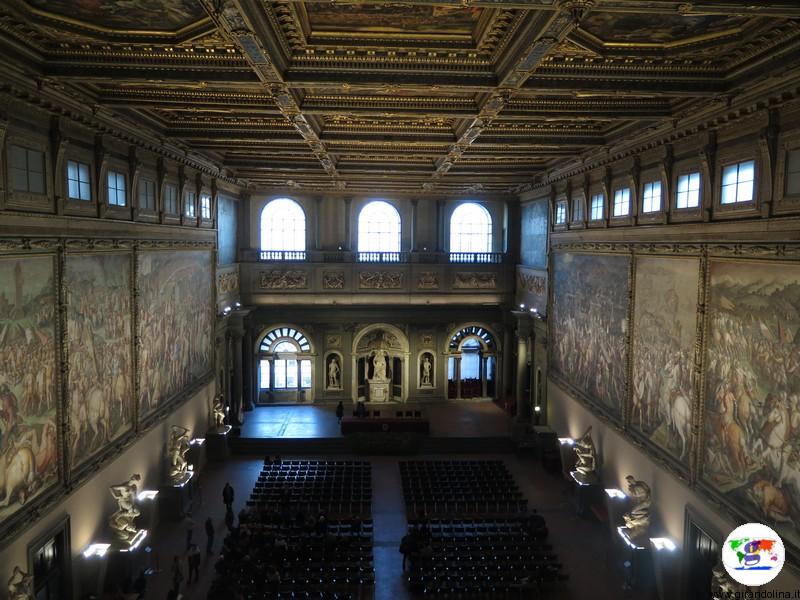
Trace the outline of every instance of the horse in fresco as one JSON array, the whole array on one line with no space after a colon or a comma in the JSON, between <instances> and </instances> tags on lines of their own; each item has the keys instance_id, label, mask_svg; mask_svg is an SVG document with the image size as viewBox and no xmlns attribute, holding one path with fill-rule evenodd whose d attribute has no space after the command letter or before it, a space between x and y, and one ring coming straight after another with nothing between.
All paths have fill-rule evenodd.
<instances>
[{"instance_id":1,"label":"horse in fresco","mask_svg":"<svg viewBox=\"0 0 800 600\"><path fill-rule=\"evenodd\" d=\"M40 438L37 439L35 428L27 428L5 451L0 457L0 507L8 507L15 498L23 505L42 481L46 474L57 469L56 427L52 421L48 421L43 427Z\"/></svg>"}]
</instances>

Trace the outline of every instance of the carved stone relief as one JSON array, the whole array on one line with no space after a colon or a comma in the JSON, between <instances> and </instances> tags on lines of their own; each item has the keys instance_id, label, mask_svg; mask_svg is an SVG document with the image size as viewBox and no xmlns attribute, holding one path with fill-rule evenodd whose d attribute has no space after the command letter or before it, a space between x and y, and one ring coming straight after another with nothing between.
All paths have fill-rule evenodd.
<instances>
[{"instance_id":1,"label":"carved stone relief","mask_svg":"<svg viewBox=\"0 0 800 600\"><path fill-rule=\"evenodd\" d=\"M419 273L418 278L418 289L439 289L439 281L438 274L435 272L429 271Z\"/></svg>"},{"instance_id":2,"label":"carved stone relief","mask_svg":"<svg viewBox=\"0 0 800 600\"><path fill-rule=\"evenodd\" d=\"M239 286L239 273L236 271L230 272L220 273L217 278L217 291L219 295L224 295L238 290Z\"/></svg>"},{"instance_id":3,"label":"carved stone relief","mask_svg":"<svg viewBox=\"0 0 800 600\"><path fill-rule=\"evenodd\" d=\"M323 271L323 289L343 289L345 282L345 274L341 271Z\"/></svg>"},{"instance_id":4,"label":"carved stone relief","mask_svg":"<svg viewBox=\"0 0 800 600\"><path fill-rule=\"evenodd\" d=\"M330 348L338 348L341 344L341 336L337 334L330 334L326 336L326 346Z\"/></svg>"},{"instance_id":5,"label":"carved stone relief","mask_svg":"<svg viewBox=\"0 0 800 600\"><path fill-rule=\"evenodd\" d=\"M359 287L363 289L400 289L403 285L403 272L381 271L365 271L359 273Z\"/></svg>"},{"instance_id":6,"label":"carved stone relief","mask_svg":"<svg viewBox=\"0 0 800 600\"><path fill-rule=\"evenodd\" d=\"M497 285L496 273L488 272L459 272L454 275L453 289L496 289Z\"/></svg>"},{"instance_id":7,"label":"carved stone relief","mask_svg":"<svg viewBox=\"0 0 800 600\"><path fill-rule=\"evenodd\" d=\"M259 275L259 287L263 289L303 289L307 288L307 275L305 271L291 270L274 270L270 271L262 271Z\"/></svg>"},{"instance_id":8,"label":"carved stone relief","mask_svg":"<svg viewBox=\"0 0 800 600\"><path fill-rule=\"evenodd\" d=\"M528 273L518 272L518 283L521 288L530 293L542 296L546 296L547 286L547 278L542 276Z\"/></svg>"}]
</instances>

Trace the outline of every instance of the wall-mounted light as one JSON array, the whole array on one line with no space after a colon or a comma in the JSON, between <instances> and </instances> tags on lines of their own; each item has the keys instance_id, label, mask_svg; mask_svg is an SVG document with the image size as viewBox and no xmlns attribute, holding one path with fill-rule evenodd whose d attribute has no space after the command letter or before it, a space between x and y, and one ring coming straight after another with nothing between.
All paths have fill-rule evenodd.
<instances>
[{"instance_id":1,"label":"wall-mounted light","mask_svg":"<svg viewBox=\"0 0 800 600\"><path fill-rule=\"evenodd\" d=\"M538 413L541 412L541 406L537 405L534 407L534 411Z\"/></svg>"},{"instance_id":2,"label":"wall-mounted light","mask_svg":"<svg viewBox=\"0 0 800 600\"><path fill-rule=\"evenodd\" d=\"M605 491L609 498L617 498L622 499L626 498L626 494L620 490L616 488L606 488Z\"/></svg>"},{"instance_id":3,"label":"wall-mounted light","mask_svg":"<svg viewBox=\"0 0 800 600\"><path fill-rule=\"evenodd\" d=\"M105 556L109 549L111 545L107 543L93 543L86 547L81 553L84 557L88 559L94 557L101 557Z\"/></svg>"},{"instance_id":4,"label":"wall-mounted light","mask_svg":"<svg viewBox=\"0 0 800 600\"><path fill-rule=\"evenodd\" d=\"M239 308L241 308L241 303L237 301L237 302L234 303L234 307L238 309Z\"/></svg>"},{"instance_id":5,"label":"wall-mounted light","mask_svg":"<svg viewBox=\"0 0 800 600\"><path fill-rule=\"evenodd\" d=\"M575 444L575 440L572 438L558 438L559 443L562 445L567 445L572 446Z\"/></svg>"},{"instance_id":6,"label":"wall-mounted light","mask_svg":"<svg viewBox=\"0 0 800 600\"><path fill-rule=\"evenodd\" d=\"M523 303L522 302L519 306L520 309L524 309L525 308L525 304Z\"/></svg>"},{"instance_id":7,"label":"wall-mounted light","mask_svg":"<svg viewBox=\"0 0 800 600\"><path fill-rule=\"evenodd\" d=\"M137 533L128 547L124 549L120 549L120 552L132 552L136 550L141 544L148 535L148 531L141 528Z\"/></svg>"},{"instance_id":8,"label":"wall-mounted light","mask_svg":"<svg viewBox=\"0 0 800 600\"><path fill-rule=\"evenodd\" d=\"M139 501L148 500L155 500L159 492L156 490L142 490L137 494L137 498Z\"/></svg>"},{"instance_id":9,"label":"wall-mounted light","mask_svg":"<svg viewBox=\"0 0 800 600\"><path fill-rule=\"evenodd\" d=\"M636 550L643 550L644 548L635 543L628 535L627 530L624 526L618 526L617 529L619 535L626 543L630 547Z\"/></svg>"},{"instance_id":10,"label":"wall-mounted light","mask_svg":"<svg viewBox=\"0 0 800 600\"><path fill-rule=\"evenodd\" d=\"M657 551L674 551L678 548L672 540L668 538L650 538L650 541L653 545Z\"/></svg>"}]
</instances>

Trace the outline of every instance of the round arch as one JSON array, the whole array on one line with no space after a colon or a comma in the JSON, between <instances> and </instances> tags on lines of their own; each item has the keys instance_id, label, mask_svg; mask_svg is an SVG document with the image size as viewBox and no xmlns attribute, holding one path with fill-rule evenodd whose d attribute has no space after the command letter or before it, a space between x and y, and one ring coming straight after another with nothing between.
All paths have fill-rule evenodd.
<instances>
[{"instance_id":1,"label":"round arch","mask_svg":"<svg viewBox=\"0 0 800 600\"><path fill-rule=\"evenodd\" d=\"M481 323L464 323L453 329L445 341L444 353L447 366L447 385L446 398L451 399L486 398L496 398L498 388L497 381L501 354L497 335L491 328Z\"/></svg>"},{"instance_id":2,"label":"round arch","mask_svg":"<svg viewBox=\"0 0 800 600\"><path fill-rule=\"evenodd\" d=\"M468 253L488 253L493 251L493 220L491 212L482 203L470 200L466 200L457 204L450 214L448 232L448 248L451 253L463 252Z\"/></svg>"},{"instance_id":3,"label":"round arch","mask_svg":"<svg viewBox=\"0 0 800 600\"><path fill-rule=\"evenodd\" d=\"M308 218L307 211L300 202L293 198L287 197L274 197L266 200L261 206L258 213L259 225L258 242L260 251L277 253L284 252L306 252L308 237ZM271 258L292 258L291 256L285 257L274 256Z\"/></svg>"},{"instance_id":4,"label":"round arch","mask_svg":"<svg viewBox=\"0 0 800 600\"><path fill-rule=\"evenodd\" d=\"M409 342L404 332L397 327L386 323L375 323L365 327L354 336L352 347L352 380L353 402L361 401L378 402L395 401L406 402L409 392Z\"/></svg>"},{"instance_id":5,"label":"round arch","mask_svg":"<svg viewBox=\"0 0 800 600\"><path fill-rule=\"evenodd\" d=\"M258 403L314 401L315 362L316 356L314 347L309 336L302 329L290 324L266 326L256 338L256 343L253 349L258 385Z\"/></svg>"},{"instance_id":6,"label":"round arch","mask_svg":"<svg viewBox=\"0 0 800 600\"><path fill-rule=\"evenodd\" d=\"M356 219L357 241L357 249L358 253L381 252L399 253L402 249L402 236L403 224L400 209L393 203L386 199L379 198L367 201L359 210Z\"/></svg>"}]
</instances>

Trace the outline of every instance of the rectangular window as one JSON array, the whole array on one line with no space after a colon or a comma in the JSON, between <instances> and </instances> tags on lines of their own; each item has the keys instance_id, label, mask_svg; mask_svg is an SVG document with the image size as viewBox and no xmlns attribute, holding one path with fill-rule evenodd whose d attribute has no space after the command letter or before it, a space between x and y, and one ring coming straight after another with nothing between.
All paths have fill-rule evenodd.
<instances>
[{"instance_id":1,"label":"rectangular window","mask_svg":"<svg viewBox=\"0 0 800 600\"><path fill-rule=\"evenodd\" d=\"M125 207L127 204L126 179L124 174L116 171L109 171L107 179L108 181L108 205Z\"/></svg>"},{"instance_id":2,"label":"rectangular window","mask_svg":"<svg viewBox=\"0 0 800 600\"><path fill-rule=\"evenodd\" d=\"M287 362L285 359L274 359L274 389L285 389L287 386L286 378Z\"/></svg>"},{"instance_id":3,"label":"rectangular window","mask_svg":"<svg viewBox=\"0 0 800 600\"><path fill-rule=\"evenodd\" d=\"M300 364L301 378L301 388L307 389L311 388L311 361L307 359L303 359Z\"/></svg>"},{"instance_id":4,"label":"rectangular window","mask_svg":"<svg viewBox=\"0 0 800 600\"><path fill-rule=\"evenodd\" d=\"M139 183L139 209L146 210L155 211L155 182L148 179L141 179Z\"/></svg>"},{"instance_id":5,"label":"rectangular window","mask_svg":"<svg viewBox=\"0 0 800 600\"><path fill-rule=\"evenodd\" d=\"M201 205L201 218L205 220L211 220L211 197L208 195L201 195L200 199Z\"/></svg>"},{"instance_id":6,"label":"rectangular window","mask_svg":"<svg viewBox=\"0 0 800 600\"><path fill-rule=\"evenodd\" d=\"M721 204L736 204L754 201L754 184L755 164L753 160L750 160L731 165L725 166L722 171Z\"/></svg>"},{"instance_id":7,"label":"rectangular window","mask_svg":"<svg viewBox=\"0 0 800 600\"><path fill-rule=\"evenodd\" d=\"M785 195L796 195L800 194L800 148L789 151L787 154L786 167L786 176Z\"/></svg>"},{"instance_id":8,"label":"rectangular window","mask_svg":"<svg viewBox=\"0 0 800 600\"><path fill-rule=\"evenodd\" d=\"M567 205L566 201L559 201L556 205L556 211L555 224L562 224L566 223Z\"/></svg>"},{"instance_id":9,"label":"rectangular window","mask_svg":"<svg viewBox=\"0 0 800 600\"><path fill-rule=\"evenodd\" d=\"M177 195L177 187L173 184L166 184L164 194L164 210L166 214L176 215L178 214Z\"/></svg>"},{"instance_id":10,"label":"rectangular window","mask_svg":"<svg viewBox=\"0 0 800 600\"><path fill-rule=\"evenodd\" d=\"M642 209L643 213L649 213L661 211L661 202L662 196L661 185L661 181L654 181L652 182L645 183L643 190L643 200Z\"/></svg>"},{"instance_id":11,"label":"rectangular window","mask_svg":"<svg viewBox=\"0 0 800 600\"><path fill-rule=\"evenodd\" d=\"M185 199L185 216L192 218L196 217L195 198L195 192L186 192Z\"/></svg>"},{"instance_id":12,"label":"rectangular window","mask_svg":"<svg viewBox=\"0 0 800 600\"><path fill-rule=\"evenodd\" d=\"M10 145L10 172L12 189L16 191L40 194L45 194L45 183L44 152L16 145Z\"/></svg>"},{"instance_id":13,"label":"rectangular window","mask_svg":"<svg viewBox=\"0 0 800 600\"><path fill-rule=\"evenodd\" d=\"M676 208L680 209L697 208L700 204L700 172L694 172L689 174L679 176L677 181L676 196Z\"/></svg>"},{"instance_id":14,"label":"rectangular window","mask_svg":"<svg viewBox=\"0 0 800 600\"><path fill-rule=\"evenodd\" d=\"M617 217L624 216L628 216L630 213L630 188L622 188L616 190L614 195L613 216Z\"/></svg>"},{"instance_id":15,"label":"rectangular window","mask_svg":"<svg viewBox=\"0 0 800 600\"><path fill-rule=\"evenodd\" d=\"M577 196L572 198L572 213L573 211L572 220L575 221L579 221L583 220L583 204L582 197Z\"/></svg>"},{"instance_id":16,"label":"rectangular window","mask_svg":"<svg viewBox=\"0 0 800 600\"><path fill-rule=\"evenodd\" d=\"M68 194L70 200L91 201L90 168L88 164L70 160L67 161Z\"/></svg>"},{"instance_id":17,"label":"rectangular window","mask_svg":"<svg viewBox=\"0 0 800 600\"><path fill-rule=\"evenodd\" d=\"M262 359L259 364L259 383L260 389L265 390L270 389L270 363L268 360Z\"/></svg>"},{"instance_id":18,"label":"rectangular window","mask_svg":"<svg viewBox=\"0 0 800 600\"><path fill-rule=\"evenodd\" d=\"M591 198L591 213L590 211L591 220L599 220L603 219L604 205L604 197L602 193L597 193L599 194L594 194Z\"/></svg>"}]
</instances>

